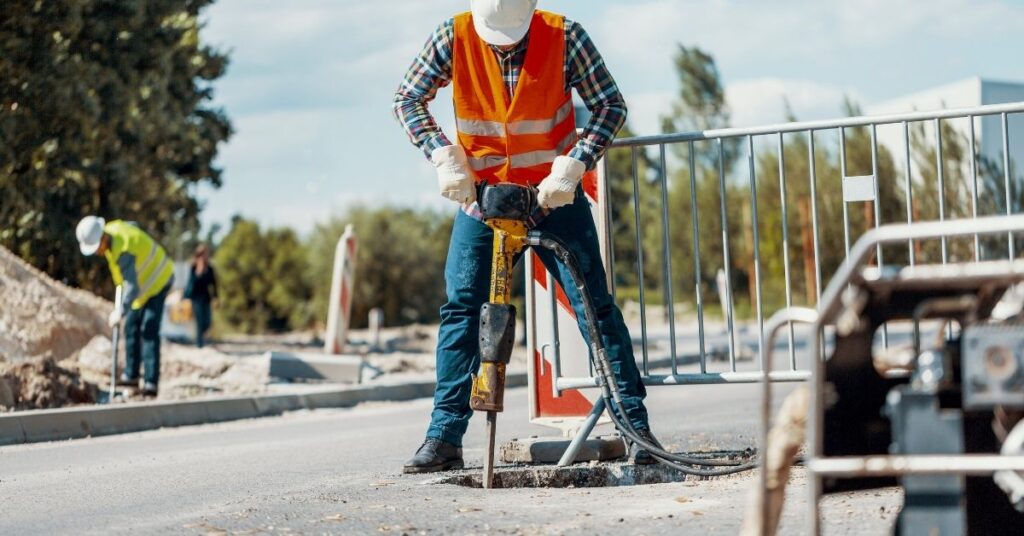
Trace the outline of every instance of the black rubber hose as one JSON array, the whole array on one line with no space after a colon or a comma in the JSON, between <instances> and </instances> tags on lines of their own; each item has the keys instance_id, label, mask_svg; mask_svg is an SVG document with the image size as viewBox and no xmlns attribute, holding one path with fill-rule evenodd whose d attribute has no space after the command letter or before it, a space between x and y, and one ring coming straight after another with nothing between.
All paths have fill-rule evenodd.
<instances>
[{"instance_id":1,"label":"black rubber hose","mask_svg":"<svg viewBox=\"0 0 1024 536\"><path fill-rule=\"evenodd\" d=\"M658 462L688 474L699 476L715 476L732 474L752 469L759 465L756 461L744 463L726 460L711 460L687 457L669 452L641 437L628 419L624 418L625 414L615 376L610 364L599 329L596 312L591 296L586 287L585 279L573 254L560 240L538 231L531 231L528 235L526 241L530 246L543 248L552 252L555 256L568 270L582 301L591 349L590 356L598 375L598 379L609 417L618 430L627 438L651 454ZM691 466L722 467L717 469L706 469Z\"/></svg>"}]
</instances>

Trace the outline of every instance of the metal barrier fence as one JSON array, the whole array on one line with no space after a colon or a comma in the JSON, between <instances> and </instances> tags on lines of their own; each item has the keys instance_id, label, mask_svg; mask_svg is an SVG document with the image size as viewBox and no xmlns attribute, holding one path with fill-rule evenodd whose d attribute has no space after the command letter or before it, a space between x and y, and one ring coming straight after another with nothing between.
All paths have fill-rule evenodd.
<instances>
[{"instance_id":1,"label":"metal barrier fence","mask_svg":"<svg viewBox=\"0 0 1024 536\"><path fill-rule=\"evenodd\" d=\"M978 217L981 195L986 194L990 213L1012 214L1024 212L1024 184L1012 174L1009 117L1024 113L1024 102L935 111L793 123L750 128L734 128L616 140L604 161L603 172L606 266L612 291L618 278L635 276L639 306L639 332L643 375L646 385L746 383L761 382L765 358L764 293L766 281L781 287L785 308L794 306L792 251L804 250L806 304L814 308L821 296L822 282L832 276L822 269L827 263L834 272L844 259L822 259L822 226L836 224L821 220L821 206L841 200L843 251L847 255L858 231L850 205L863 202L863 231L885 224L883 210L900 205L908 225L928 219L920 215L922 201L935 204L940 222L950 216L950 202L970 206L969 217ZM673 279L674 230L680 228L671 207L669 164L678 148L686 149L682 177L689 179L689 243L693 266L692 296L696 333L696 355L681 356L676 315L677 293ZM704 294L706 264L712 252L701 248L701 240L709 241L707 232L701 233L701 223L720 229L721 267L724 277L720 279L724 329L721 352L708 351ZM652 339L647 311L651 286L644 243L657 232L660 277L653 283L663 294L669 355L658 362L651 361ZM745 272L754 321L751 346L756 346L757 362L741 367L736 364L742 347L734 285L741 261L749 262ZM868 129L871 175L852 176L848 173L849 129ZM979 155L976 123L986 118L1000 121L1001 165ZM631 251L635 273L616 273L615 250L622 247L611 229L623 223L633 226L637 248ZM809 378L808 363L798 367L794 324L788 323L788 366L768 372L771 381L800 381ZM797 208L807 225L801 225L802 244L793 244L787 188L796 186L796 181L806 181L810 206ZM968 170L949 167L951 147L949 120L966 119ZM973 260L997 254L1013 260L1022 248L1021 237L1010 233L1003 245L983 244L978 236L973 237ZM807 176L787 176L787 135L802 135L807 149ZM697 190L710 184L709 169L717 175L719 206L714 207L718 222L700 221ZM657 188L660 228L655 231L642 225L642 189ZM887 176L880 175L879 125L902 129L901 147L887 147ZM838 160L842 191L820 190L819 163L833 156ZM554 392L598 386L594 376L563 377L556 351ZM774 141L778 185L759 182L758 158L772 163L770 151L754 149L763 140ZM767 236L781 241L781 274L765 274L762 242ZM903 253L890 256L890 264L916 263L926 253L920 244L910 239ZM741 225L747 248L746 259L737 260L735 231L738 210L750 220ZM746 172L728 173L730 152L738 146L746 149ZM630 151L629 177L617 177L610 156L625 150ZM947 175L960 176L964 170L969 193L948 195ZM778 228L766 229L758 211L778 202ZM611 195L623 179L632 181L631 207ZM715 150L708 159L718 166L697 166L697 143L710 144ZM707 361L712 353L727 356L726 370L714 370ZM939 255L943 264L951 261L950 243L942 237ZM887 252L880 243L875 250L875 263L884 268ZM923 169L921 161L924 155L934 158L935 170ZM759 197L758 188L777 190L778 198ZM979 175L985 172L989 192L979 191ZM730 202L745 187L747 195L740 206ZM893 153L903 154L903 170L897 170ZM653 365L670 369L667 374L652 374ZM653 173L643 174L641 162L650 162ZM837 142L834 154L819 144ZM1003 192L993 191L1000 172ZM931 192L937 194L937 199L914 199ZM631 212L633 222L625 222L622 215ZM679 370L689 365L697 368L692 373ZM558 341L538 341L557 348ZM888 344L888 333L882 333L883 344Z\"/></svg>"}]
</instances>

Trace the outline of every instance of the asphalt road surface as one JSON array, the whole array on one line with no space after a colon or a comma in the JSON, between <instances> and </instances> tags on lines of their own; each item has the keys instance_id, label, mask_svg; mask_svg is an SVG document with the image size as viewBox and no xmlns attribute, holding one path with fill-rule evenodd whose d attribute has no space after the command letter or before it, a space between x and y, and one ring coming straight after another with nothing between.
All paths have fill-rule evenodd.
<instances>
[{"instance_id":1,"label":"asphalt road surface","mask_svg":"<svg viewBox=\"0 0 1024 536\"><path fill-rule=\"evenodd\" d=\"M489 491L428 483L437 476L402 476L399 468L421 442L430 408L429 399L409 402L365 404L351 409L293 413L280 417L72 441L0 447L0 534L362 534L737 534L755 473L712 480L641 486L581 489L502 489ZM652 387L648 400L655 432L675 449L744 448L755 445L758 434L757 405L759 390L753 386ZM826 534L880 534L888 532L901 498L891 490L828 497L824 511ZM499 440L553 432L527 424L525 388L507 392L506 412L499 417ZM790 487L782 534L805 533L806 497L803 474L798 467ZM467 464L478 468L482 463L483 418L475 418L465 442Z\"/></svg>"}]
</instances>

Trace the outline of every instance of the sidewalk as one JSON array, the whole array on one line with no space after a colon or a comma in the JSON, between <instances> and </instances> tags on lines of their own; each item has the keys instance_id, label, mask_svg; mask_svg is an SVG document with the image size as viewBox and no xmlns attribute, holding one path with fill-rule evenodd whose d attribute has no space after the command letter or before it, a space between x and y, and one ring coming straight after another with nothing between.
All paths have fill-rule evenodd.
<instances>
[{"instance_id":1,"label":"sidewalk","mask_svg":"<svg viewBox=\"0 0 1024 536\"><path fill-rule=\"evenodd\" d=\"M402 401L433 396L435 382L432 374L362 385L330 385L296 389L292 392L234 397L217 397L184 401L152 402L84 406L47 410L35 410L0 414L0 445L54 441L143 431L167 427L177 427L280 415L290 411L350 407L367 401ZM509 389L527 385L526 371L507 373L506 385Z\"/></svg>"}]
</instances>

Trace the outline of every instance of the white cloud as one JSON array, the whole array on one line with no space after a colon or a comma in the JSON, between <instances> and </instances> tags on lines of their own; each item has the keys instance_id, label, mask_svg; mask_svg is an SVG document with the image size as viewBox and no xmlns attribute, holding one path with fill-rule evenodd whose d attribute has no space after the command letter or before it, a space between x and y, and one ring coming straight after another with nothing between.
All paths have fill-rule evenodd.
<instances>
[{"instance_id":1,"label":"white cloud","mask_svg":"<svg viewBox=\"0 0 1024 536\"><path fill-rule=\"evenodd\" d=\"M801 3L802 9L781 9L778 5L765 2L748 3L724 0L700 0L685 2L658 0L610 6L606 11L598 29L605 53L617 64L630 64L644 70L671 70L671 58L677 44L698 45L713 52L721 63L741 63L766 54L781 55L794 59L816 53L814 46L824 33L818 24L813 24L822 10L819 3ZM642 28L643 32L624 31L624 21L628 21L629 28Z\"/></svg>"},{"instance_id":2,"label":"white cloud","mask_svg":"<svg viewBox=\"0 0 1024 536\"><path fill-rule=\"evenodd\" d=\"M920 1L860 0L856 2L837 1L833 12L845 41L852 44L859 42L876 47L884 47L911 34L920 39L936 38L941 39L973 38L991 33L1018 32L1024 22L1024 5L1017 1L1005 2L990 0L926 0Z\"/></svg>"},{"instance_id":3,"label":"white cloud","mask_svg":"<svg viewBox=\"0 0 1024 536\"><path fill-rule=\"evenodd\" d=\"M860 99L856 90L805 80L774 78L758 78L734 82L726 85L726 98L732 112L732 125L743 127L784 122L786 120L785 105L787 101L798 120L824 119L841 115L841 107L844 97L848 95L856 101Z\"/></svg>"},{"instance_id":4,"label":"white cloud","mask_svg":"<svg viewBox=\"0 0 1024 536\"><path fill-rule=\"evenodd\" d=\"M844 0L787 0L771 2L742 0L639 0L610 5L590 30L610 63L621 80L623 86L647 91L676 82L671 59L678 42L690 47L696 45L713 54L726 79L740 72L762 76L786 76L795 71L819 70L834 78L843 64L881 63L920 54L918 47L931 46L925 56L933 56L943 50L953 51L989 35L1015 35L1024 25L1024 2L991 0L862 0L855 2Z\"/></svg>"},{"instance_id":5,"label":"white cloud","mask_svg":"<svg viewBox=\"0 0 1024 536\"><path fill-rule=\"evenodd\" d=\"M741 127L786 122L785 105L786 100L799 121L839 117L842 112L841 107L844 97L848 95L858 102L864 102L857 90L807 80L775 78L742 79L725 85L726 99L731 111L731 125ZM666 114L676 96L672 91L637 92L627 96L629 111L629 125L637 135L653 135L661 132L660 117Z\"/></svg>"},{"instance_id":6,"label":"white cloud","mask_svg":"<svg viewBox=\"0 0 1024 536\"><path fill-rule=\"evenodd\" d=\"M376 99L386 104L409 63L437 24L464 6L460 0L431 1L391 0L382 17L380 6L372 3L327 0L281 1L259 0L221 0L204 13L203 39L232 53L228 76L218 84L218 100L231 106L228 112L243 113L271 108L290 107L294 108L352 104Z\"/></svg>"},{"instance_id":7,"label":"white cloud","mask_svg":"<svg viewBox=\"0 0 1024 536\"><path fill-rule=\"evenodd\" d=\"M234 120L236 134L229 144L223 149L221 156L244 169L265 169L269 166L274 167L293 167L296 161L312 157L311 150L327 123L333 122L332 118L341 114L344 110L332 109L311 109L307 110L278 110L241 116Z\"/></svg>"},{"instance_id":8,"label":"white cloud","mask_svg":"<svg viewBox=\"0 0 1024 536\"><path fill-rule=\"evenodd\" d=\"M628 109L628 126L638 135L653 135L661 132L661 125L660 118L668 112L675 93L671 91L655 91L628 94L626 98Z\"/></svg>"},{"instance_id":9,"label":"white cloud","mask_svg":"<svg viewBox=\"0 0 1024 536\"><path fill-rule=\"evenodd\" d=\"M390 113L390 99L408 65L437 23L468 6L467 0L392 0L374 3L346 0L220 0L204 13L206 42L232 51L228 75L216 83L217 99L235 123L236 136L224 147L219 162L225 169L225 188L215 193L201 190L210 203L204 221L224 221L236 211L272 223L290 223L303 229L353 200L439 207L432 170L420 153L413 149ZM857 2L834 0L589 0L585 6L578 0L544 0L543 6L585 23L630 103L630 126L640 135L659 132L659 116L666 112L679 82L671 60L677 42L699 46L715 56L725 83L735 126L778 122L783 119L782 96L787 96L800 120L839 116L842 94L850 93L866 104L950 80L980 74L1013 78L1020 72L1006 56L1016 41L994 35L1014 35L1024 24L1024 5L1018 0L864 0ZM442 93L433 109L446 132L453 134L449 92Z\"/></svg>"}]
</instances>

